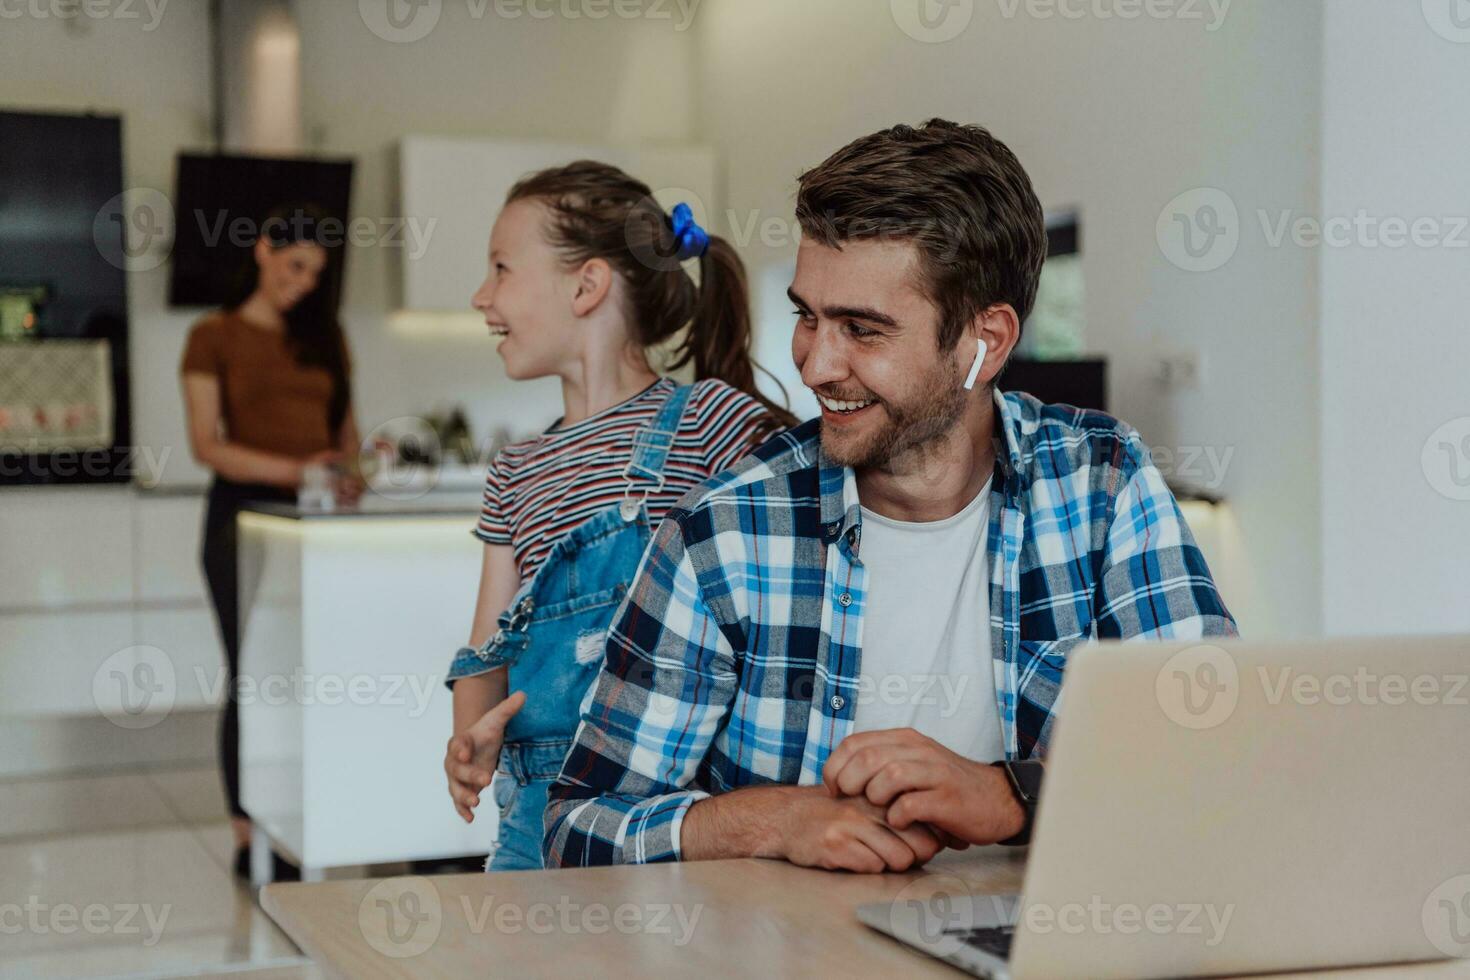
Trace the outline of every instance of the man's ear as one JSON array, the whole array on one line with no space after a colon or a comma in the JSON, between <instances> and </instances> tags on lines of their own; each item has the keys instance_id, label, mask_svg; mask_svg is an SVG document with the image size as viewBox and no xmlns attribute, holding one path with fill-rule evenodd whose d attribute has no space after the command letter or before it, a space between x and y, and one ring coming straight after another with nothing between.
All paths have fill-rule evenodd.
<instances>
[{"instance_id":1,"label":"man's ear","mask_svg":"<svg viewBox=\"0 0 1470 980\"><path fill-rule=\"evenodd\" d=\"M977 373L975 388L986 388L1001 371L1019 340L1021 329L1019 318L1011 304L994 304L981 312L972 320L959 342L959 356L963 363L962 369L969 372L979 349L976 345L983 342L987 351Z\"/></svg>"},{"instance_id":2,"label":"man's ear","mask_svg":"<svg viewBox=\"0 0 1470 980\"><path fill-rule=\"evenodd\" d=\"M589 315L604 301L611 289L614 274L608 262L601 258L592 258L584 262L575 274L576 278L572 304L572 312L581 318Z\"/></svg>"}]
</instances>

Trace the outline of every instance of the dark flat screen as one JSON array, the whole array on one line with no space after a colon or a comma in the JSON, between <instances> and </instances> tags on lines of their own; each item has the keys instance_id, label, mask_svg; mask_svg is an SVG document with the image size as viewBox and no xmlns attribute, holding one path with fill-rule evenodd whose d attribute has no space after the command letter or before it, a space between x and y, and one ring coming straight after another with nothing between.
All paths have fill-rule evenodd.
<instances>
[{"instance_id":1,"label":"dark flat screen","mask_svg":"<svg viewBox=\"0 0 1470 980\"><path fill-rule=\"evenodd\" d=\"M310 204L346 225L350 210L352 161L183 154L179 156L174 201L174 232L169 301L173 306L216 306L231 301L255 236L253 232L274 208ZM321 283L334 307L339 294L346 248L333 248L331 261Z\"/></svg>"}]
</instances>

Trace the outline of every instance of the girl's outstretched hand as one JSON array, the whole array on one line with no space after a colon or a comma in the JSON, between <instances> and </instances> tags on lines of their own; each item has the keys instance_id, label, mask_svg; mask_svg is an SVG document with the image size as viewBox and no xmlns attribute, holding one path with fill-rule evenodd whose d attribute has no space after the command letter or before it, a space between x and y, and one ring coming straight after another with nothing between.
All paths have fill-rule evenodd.
<instances>
[{"instance_id":1,"label":"girl's outstretched hand","mask_svg":"<svg viewBox=\"0 0 1470 980\"><path fill-rule=\"evenodd\" d=\"M473 822L475 809L480 803L479 792L490 785L497 763L509 720L524 706L526 694L518 690L488 711L471 726L448 741L444 766L448 780L449 791L456 810L467 823Z\"/></svg>"}]
</instances>

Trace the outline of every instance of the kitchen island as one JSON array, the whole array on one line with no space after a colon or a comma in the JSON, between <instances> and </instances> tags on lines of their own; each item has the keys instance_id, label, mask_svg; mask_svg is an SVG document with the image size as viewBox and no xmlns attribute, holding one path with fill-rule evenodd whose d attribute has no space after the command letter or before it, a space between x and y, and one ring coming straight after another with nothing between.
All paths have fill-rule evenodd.
<instances>
[{"instance_id":1,"label":"kitchen island","mask_svg":"<svg viewBox=\"0 0 1470 980\"><path fill-rule=\"evenodd\" d=\"M325 868L484 854L495 837L496 815L487 795L472 825L462 823L448 797L442 762L452 723L451 696L443 683L445 670L470 630L483 548L471 533L480 500L476 493L434 492L403 502L368 494L357 507L325 511L284 504L257 503L239 516L242 629L240 696L242 802L257 826L251 877L259 884L269 879L271 848L301 865L304 880L318 880Z\"/></svg>"}]
</instances>

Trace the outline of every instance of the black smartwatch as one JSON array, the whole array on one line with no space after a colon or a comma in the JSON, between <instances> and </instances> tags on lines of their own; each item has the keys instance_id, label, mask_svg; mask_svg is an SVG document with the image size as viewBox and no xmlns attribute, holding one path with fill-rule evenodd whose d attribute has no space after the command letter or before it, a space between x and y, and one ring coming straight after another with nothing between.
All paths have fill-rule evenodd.
<instances>
[{"instance_id":1,"label":"black smartwatch","mask_svg":"<svg viewBox=\"0 0 1470 980\"><path fill-rule=\"evenodd\" d=\"M1021 846L1029 843L1037 806L1040 799L1044 770L1043 764L1037 760L1000 761L991 763L1005 772L1013 794L1025 813L1025 822L1021 831L1014 836L997 843L1007 846Z\"/></svg>"}]
</instances>

